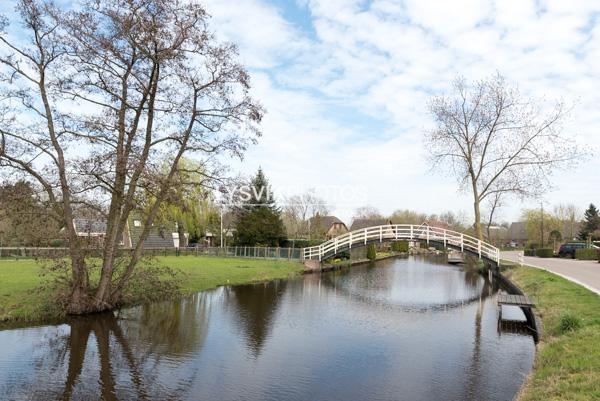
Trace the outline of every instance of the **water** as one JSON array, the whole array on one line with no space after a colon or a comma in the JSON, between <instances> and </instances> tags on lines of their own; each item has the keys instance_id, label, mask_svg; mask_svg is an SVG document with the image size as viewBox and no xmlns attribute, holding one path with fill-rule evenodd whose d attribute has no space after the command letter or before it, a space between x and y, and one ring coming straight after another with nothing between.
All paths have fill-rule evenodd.
<instances>
[{"instance_id":1,"label":"water","mask_svg":"<svg viewBox=\"0 0 600 401\"><path fill-rule=\"evenodd\" d=\"M429 259L410 258L382 261L373 266L359 266L346 270L263 284L227 287L200 293L181 301L147 305L122 311L117 315L107 314L72 320L68 324L0 331L0 399L151 400L410 400L512 400L532 365L535 347L530 334L498 332L494 290L489 282L479 275ZM520 309L505 310L503 316L524 319Z\"/></svg>"}]
</instances>

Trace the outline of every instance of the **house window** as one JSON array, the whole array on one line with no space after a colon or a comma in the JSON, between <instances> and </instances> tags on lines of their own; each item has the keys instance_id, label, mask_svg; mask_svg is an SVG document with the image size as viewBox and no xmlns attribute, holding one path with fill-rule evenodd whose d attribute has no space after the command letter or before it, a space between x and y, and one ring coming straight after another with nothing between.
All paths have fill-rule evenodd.
<instances>
[{"instance_id":1,"label":"house window","mask_svg":"<svg viewBox=\"0 0 600 401\"><path fill-rule=\"evenodd\" d=\"M135 219L134 218L133 223L134 227L141 227L141 220Z\"/></svg>"}]
</instances>

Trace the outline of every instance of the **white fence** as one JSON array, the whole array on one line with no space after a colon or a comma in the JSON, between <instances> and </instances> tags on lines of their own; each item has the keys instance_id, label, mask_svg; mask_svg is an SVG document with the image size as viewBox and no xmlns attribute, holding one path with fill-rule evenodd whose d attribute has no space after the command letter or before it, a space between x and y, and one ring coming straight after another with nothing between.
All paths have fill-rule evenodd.
<instances>
[{"instance_id":1,"label":"white fence","mask_svg":"<svg viewBox=\"0 0 600 401\"><path fill-rule=\"evenodd\" d=\"M449 246L478 255L479 258L484 258L499 263L500 257L499 249L490 244L473 237L454 231L423 225L409 225L401 224L397 225L387 225L370 227L346 233L317 246L303 248L303 259L316 259L320 260L346 250L352 249L352 247L363 246L369 243L399 240L415 240L440 243L445 247Z\"/></svg>"}]
</instances>

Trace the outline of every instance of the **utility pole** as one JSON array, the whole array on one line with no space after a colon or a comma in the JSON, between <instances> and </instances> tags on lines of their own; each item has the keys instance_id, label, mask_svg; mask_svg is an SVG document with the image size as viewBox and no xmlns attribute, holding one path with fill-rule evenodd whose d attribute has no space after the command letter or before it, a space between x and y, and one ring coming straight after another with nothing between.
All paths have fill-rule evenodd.
<instances>
[{"instance_id":1,"label":"utility pole","mask_svg":"<svg viewBox=\"0 0 600 401\"><path fill-rule=\"evenodd\" d=\"M223 248L223 212L224 206L222 205L220 209L220 247Z\"/></svg>"},{"instance_id":2,"label":"utility pole","mask_svg":"<svg viewBox=\"0 0 600 401\"><path fill-rule=\"evenodd\" d=\"M544 245L544 215L543 202L541 202L541 246L543 249Z\"/></svg>"}]
</instances>

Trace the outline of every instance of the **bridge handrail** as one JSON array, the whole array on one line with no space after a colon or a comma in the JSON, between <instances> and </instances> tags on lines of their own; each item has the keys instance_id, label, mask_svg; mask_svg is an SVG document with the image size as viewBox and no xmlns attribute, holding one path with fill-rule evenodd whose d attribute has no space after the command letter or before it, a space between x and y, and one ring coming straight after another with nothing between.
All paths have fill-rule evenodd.
<instances>
[{"instance_id":1,"label":"bridge handrail","mask_svg":"<svg viewBox=\"0 0 600 401\"><path fill-rule=\"evenodd\" d=\"M445 246L450 245L458 247L462 250L466 250L478 254L480 258L484 257L498 263L500 258L500 252L498 248L490 244L468 235L458 232L441 228L423 225L395 224L368 227L348 232L333 238L319 245L311 247L303 248L302 252L304 259L311 259L316 257L320 260L329 253L335 254L340 250L351 249L353 244L366 244L378 239L381 242L391 240L421 240L443 242Z\"/></svg>"}]
</instances>

